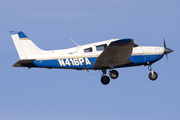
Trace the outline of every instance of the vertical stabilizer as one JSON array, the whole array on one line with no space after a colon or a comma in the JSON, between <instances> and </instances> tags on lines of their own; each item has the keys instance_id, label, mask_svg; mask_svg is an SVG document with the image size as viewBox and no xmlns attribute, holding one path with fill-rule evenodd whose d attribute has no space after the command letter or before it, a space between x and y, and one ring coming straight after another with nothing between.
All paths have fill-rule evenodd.
<instances>
[{"instance_id":1,"label":"vertical stabilizer","mask_svg":"<svg viewBox=\"0 0 180 120\"><path fill-rule=\"evenodd\" d=\"M42 50L35 45L22 31L10 31L11 35L12 38L16 48L19 55L20 59L35 59L43 54L45 51Z\"/></svg>"}]
</instances>

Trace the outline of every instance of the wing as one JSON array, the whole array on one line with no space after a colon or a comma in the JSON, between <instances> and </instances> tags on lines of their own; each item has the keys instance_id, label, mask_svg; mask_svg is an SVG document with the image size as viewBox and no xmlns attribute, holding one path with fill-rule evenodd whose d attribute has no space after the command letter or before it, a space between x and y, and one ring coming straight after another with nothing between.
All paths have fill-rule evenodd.
<instances>
[{"instance_id":1,"label":"wing","mask_svg":"<svg viewBox=\"0 0 180 120\"><path fill-rule=\"evenodd\" d=\"M134 40L132 39L120 39L122 40L115 41L110 43L108 47L106 47L106 48L99 56L96 61L96 62L93 67L95 69L109 68L113 69L114 67L126 64L133 62L129 60L130 55L131 56L134 43Z\"/></svg>"}]
</instances>

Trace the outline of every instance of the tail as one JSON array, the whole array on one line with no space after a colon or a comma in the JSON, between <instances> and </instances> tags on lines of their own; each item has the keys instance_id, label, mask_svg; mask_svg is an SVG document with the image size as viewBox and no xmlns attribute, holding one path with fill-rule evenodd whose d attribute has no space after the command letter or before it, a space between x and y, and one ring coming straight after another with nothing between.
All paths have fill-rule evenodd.
<instances>
[{"instance_id":1,"label":"tail","mask_svg":"<svg viewBox=\"0 0 180 120\"><path fill-rule=\"evenodd\" d=\"M20 59L26 60L31 59L35 59L45 53L47 52L43 50L42 50L35 45L22 31L10 31L11 35L12 38L16 48L19 55Z\"/></svg>"}]
</instances>

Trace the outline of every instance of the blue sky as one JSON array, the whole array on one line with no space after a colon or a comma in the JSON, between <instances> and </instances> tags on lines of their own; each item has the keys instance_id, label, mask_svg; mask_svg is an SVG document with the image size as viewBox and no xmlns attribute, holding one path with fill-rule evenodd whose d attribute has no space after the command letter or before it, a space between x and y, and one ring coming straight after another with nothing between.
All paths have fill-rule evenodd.
<instances>
[{"instance_id":1,"label":"blue sky","mask_svg":"<svg viewBox=\"0 0 180 120\"><path fill-rule=\"evenodd\" d=\"M175 120L180 119L180 101L179 58L179 53L180 49L179 44L180 22L179 9L180 1L178 0L88 0L29 0L0 0L0 25L0 53L1 57L0 94L0 119L3 120L82 120L135 120L170 120ZM163 46L163 39L165 36L167 46L175 51L169 55L169 61L164 58L153 65L153 70L159 74L157 81L153 82L148 79L148 72L147 67L142 66L138 67L125 68L117 69L120 75L118 79L112 80L109 85L105 86L101 84L100 79L101 72L97 71L90 71L62 70L54 69L50 70L46 69L39 69L15 68L11 67L19 58L9 33L11 30L22 30L36 45L45 50L54 49L59 49L68 48L76 46L70 39L71 38L81 45L105 40L113 38L133 38L136 44L147 46Z\"/></svg>"}]
</instances>

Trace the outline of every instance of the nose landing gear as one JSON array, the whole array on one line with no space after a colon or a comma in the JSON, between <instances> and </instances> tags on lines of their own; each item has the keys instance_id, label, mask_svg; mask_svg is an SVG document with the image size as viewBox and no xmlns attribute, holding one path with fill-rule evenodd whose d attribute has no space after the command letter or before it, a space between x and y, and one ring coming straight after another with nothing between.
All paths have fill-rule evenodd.
<instances>
[{"instance_id":1,"label":"nose landing gear","mask_svg":"<svg viewBox=\"0 0 180 120\"><path fill-rule=\"evenodd\" d=\"M152 69L150 64L148 67L149 72L150 71L149 75L148 75L150 80L154 81L158 78L158 74L154 71Z\"/></svg>"}]
</instances>

